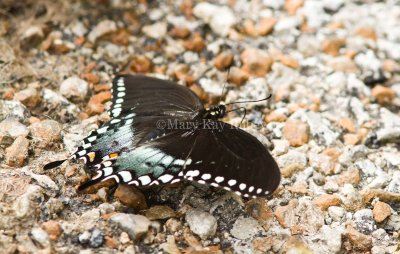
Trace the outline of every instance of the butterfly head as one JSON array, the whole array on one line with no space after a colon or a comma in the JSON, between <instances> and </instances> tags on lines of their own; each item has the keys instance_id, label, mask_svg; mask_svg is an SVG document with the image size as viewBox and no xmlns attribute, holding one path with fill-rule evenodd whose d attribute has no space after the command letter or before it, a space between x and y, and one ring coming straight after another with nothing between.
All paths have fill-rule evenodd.
<instances>
[{"instance_id":1,"label":"butterfly head","mask_svg":"<svg viewBox=\"0 0 400 254\"><path fill-rule=\"evenodd\" d=\"M226 107L223 103L219 103L221 104L215 106L211 106L211 107L206 109L205 116L205 118L212 119L217 120L215 119L219 119L225 116L226 112Z\"/></svg>"}]
</instances>

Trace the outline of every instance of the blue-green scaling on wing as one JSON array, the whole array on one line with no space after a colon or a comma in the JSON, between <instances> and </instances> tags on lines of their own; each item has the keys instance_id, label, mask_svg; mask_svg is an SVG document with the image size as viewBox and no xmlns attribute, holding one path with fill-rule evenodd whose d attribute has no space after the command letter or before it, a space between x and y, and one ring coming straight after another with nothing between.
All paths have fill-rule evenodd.
<instances>
[{"instance_id":1,"label":"blue-green scaling on wing","mask_svg":"<svg viewBox=\"0 0 400 254\"><path fill-rule=\"evenodd\" d=\"M140 186L174 183L184 179L227 189L246 196L267 196L276 189L280 181L280 172L276 163L265 147L255 137L240 129L215 119L215 112L205 109L199 98L190 89L169 81L143 76L120 75L113 80L113 98L110 113L112 119L83 140L83 144L70 158L83 160L90 169L96 171L96 175L89 181L81 185L80 190L102 181L113 179L118 183L124 183ZM47 164L44 168L51 168L59 165L61 161Z\"/></svg>"}]
</instances>

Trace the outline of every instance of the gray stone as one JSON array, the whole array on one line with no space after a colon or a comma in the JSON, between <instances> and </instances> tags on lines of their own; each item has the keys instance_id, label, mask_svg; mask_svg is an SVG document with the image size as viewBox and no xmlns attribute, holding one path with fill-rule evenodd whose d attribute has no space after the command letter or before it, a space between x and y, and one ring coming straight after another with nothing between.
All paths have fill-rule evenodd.
<instances>
[{"instance_id":1,"label":"gray stone","mask_svg":"<svg viewBox=\"0 0 400 254\"><path fill-rule=\"evenodd\" d=\"M380 171L382 171L382 169L378 168L374 163L367 159L364 160L355 162L355 166L356 166L367 176L374 176Z\"/></svg>"},{"instance_id":2,"label":"gray stone","mask_svg":"<svg viewBox=\"0 0 400 254\"><path fill-rule=\"evenodd\" d=\"M92 231L89 241L89 245L94 248L98 248L99 247L103 244L104 240L104 234L97 228Z\"/></svg>"},{"instance_id":3,"label":"gray stone","mask_svg":"<svg viewBox=\"0 0 400 254\"><path fill-rule=\"evenodd\" d=\"M289 168L295 167L299 170L300 170L304 169L307 165L307 158L305 154L297 151L295 150L290 150L289 152L277 158L278 165L282 168L291 167Z\"/></svg>"},{"instance_id":4,"label":"gray stone","mask_svg":"<svg viewBox=\"0 0 400 254\"><path fill-rule=\"evenodd\" d=\"M142 238L148 231L151 223L152 222L145 217L146 216L138 215L121 213L117 213L110 218L110 222L115 224L129 235L131 239L132 239L136 240Z\"/></svg>"},{"instance_id":5,"label":"gray stone","mask_svg":"<svg viewBox=\"0 0 400 254\"><path fill-rule=\"evenodd\" d=\"M394 171L393 174L394 175L390 178L392 179L389 184L387 188L387 191L391 192L400 193L400 172L398 171Z\"/></svg>"},{"instance_id":6,"label":"gray stone","mask_svg":"<svg viewBox=\"0 0 400 254\"><path fill-rule=\"evenodd\" d=\"M356 227L359 232L369 235L370 234L376 229L376 225L373 216L372 210L370 209L363 209L355 212L353 217L356 224Z\"/></svg>"},{"instance_id":7,"label":"gray stone","mask_svg":"<svg viewBox=\"0 0 400 254\"><path fill-rule=\"evenodd\" d=\"M64 96L69 99L75 99L82 100L87 96L89 87L87 82L75 76L73 76L63 81L60 86L60 93Z\"/></svg>"},{"instance_id":8,"label":"gray stone","mask_svg":"<svg viewBox=\"0 0 400 254\"><path fill-rule=\"evenodd\" d=\"M99 23L92 29L88 35L88 38L90 42L94 43L101 37L109 33L113 32L117 30L117 26L115 22L110 20L104 20Z\"/></svg>"},{"instance_id":9,"label":"gray stone","mask_svg":"<svg viewBox=\"0 0 400 254\"><path fill-rule=\"evenodd\" d=\"M323 6L324 10L326 10L330 12L337 12L340 8L344 6L345 3L344 0L323 0Z\"/></svg>"},{"instance_id":10,"label":"gray stone","mask_svg":"<svg viewBox=\"0 0 400 254\"><path fill-rule=\"evenodd\" d=\"M28 120L26 119L30 117L30 114L26 107L20 102L18 101L8 101L0 100L0 121L1 121L7 118L15 118L22 122Z\"/></svg>"},{"instance_id":11,"label":"gray stone","mask_svg":"<svg viewBox=\"0 0 400 254\"><path fill-rule=\"evenodd\" d=\"M88 244L91 236L91 233L89 231L85 231L79 235L78 239L81 244Z\"/></svg>"},{"instance_id":12,"label":"gray stone","mask_svg":"<svg viewBox=\"0 0 400 254\"><path fill-rule=\"evenodd\" d=\"M381 108L380 111L380 117L381 117L380 121L383 126L384 127L379 128L376 133L377 135L377 140L380 141L389 141L396 140L400 138L400 116L391 112L385 108Z\"/></svg>"},{"instance_id":13,"label":"gray stone","mask_svg":"<svg viewBox=\"0 0 400 254\"><path fill-rule=\"evenodd\" d=\"M274 147L274 148L272 152L277 156L282 155L288 152L289 144L287 140L281 140L275 139L273 140L272 140Z\"/></svg>"},{"instance_id":14,"label":"gray stone","mask_svg":"<svg viewBox=\"0 0 400 254\"><path fill-rule=\"evenodd\" d=\"M332 228L324 224L320 229L315 235L305 236L306 241L313 253L317 254L321 254L340 253L342 245L342 235L345 229L341 227L336 228Z\"/></svg>"},{"instance_id":15,"label":"gray stone","mask_svg":"<svg viewBox=\"0 0 400 254\"><path fill-rule=\"evenodd\" d=\"M236 16L230 8L226 6L220 6L212 4L205 2L203 2L198 4L193 8L193 12L195 16L199 17L201 19L206 23L210 25L211 29L217 34L221 36L227 36L231 27L237 22Z\"/></svg>"},{"instance_id":16,"label":"gray stone","mask_svg":"<svg viewBox=\"0 0 400 254\"><path fill-rule=\"evenodd\" d=\"M33 227L31 231L31 238L38 243L43 247L45 247L49 245L50 243L49 236L47 232L41 228L37 227Z\"/></svg>"},{"instance_id":17,"label":"gray stone","mask_svg":"<svg viewBox=\"0 0 400 254\"><path fill-rule=\"evenodd\" d=\"M337 141L338 135L340 134L335 132L330 129L331 124L319 113L314 112L310 111L311 112L305 112L302 116L303 120L307 121L308 124L310 128L310 132L312 136L318 140L319 142L328 146L333 144L333 143Z\"/></svg>"},{"instance_id":18,"label":"gray stone","mask_svg":"<svg viewBox=\"0 0 400 254\"><path fill-rule=\"evenodd\" d=\"M43 193L43 189L39 186L31 184L27 188L26 192L15 200L13 207L16 217L19 218L33 217L37 215L36 213L36 209L41 201L43 201L44 198Z\"/></svg>"},{"instance_id":19,"label":"gray stone","mask_svg":"<svg viewBox=\"0 0 400 254\"><path fill-rule=\"evenodd\" d=\"M202 239L206 239L213 236L216 232L217 226L217 221L214 216L207 212L202 211L198 209L191 209L186 213L186 217L185 218L192 232L197 235Z\"/></svg>"},{"instance_id":20,"label":"gray stone","mask_svg":"<svg viewBox=\"0 0 400 254\"><path fill-rule=\"evenodd\" d=\"M330 206L328 209L328 213L329 215L333 220L338 222L341 221L344 216L346 211L345 210L344 208L337 206Z\"/></svg>"},{"instance_id":21,"label":"gray stone","mask_svg":"<svg viewBox=\"0 0 400 254\"><path fill-rule=\"evenodd\" d=\"M164 38L167 32L167 23L165 22L158 22L153 24L144 26L142 29L143 33L149 37L156 39Z\"/></svg>"},{"instance_id":22,"label":"gray stone","mask_svg":"<svg viewBox=\"0 0 400 254\"><path fill-rule=\"evenodd\" d=\"M345 166L349 166L355 161L360 158L364 158L366 156L367 152L367 148L363 145L359 145L355 146L346 146L343 152L339 157L338 159L341 164Z\"/></svg>"},{"instance_id":23,"label":"gray stone","mask_svg":"<svg viewBox=\"0 0 400 254\"><path fill-rule=\"evenodd\" d=\"M29 129L23 124L19 122L16 118L7 118L1 122L0 123L0 136L7 135L12 136L10 137L16 138L20 136L26 137L29 133Z\"/></svg>"},{"instance_id":24,"label":"gray stone","mask_svg":"<svg viewBox=\"0 0 400 254\"><path fill-rule=\"evenodd\" d=\"M264 229L260 226L256 219L249 217L250 218L239 217L235 222L230 232L235 238L241 239L245 239L250 238L254 236Z\"/></svg>"},{"instance_id":25,"label":"gray stone","mask_svg":"<svg viewBox=\"0 0 400 254\"><path fill-rule=\"evenodd\" d=\"M76 105L69 102L66 98L59 94L49 89L44 89L43 92L43 97L42 97L45 103L48 104L48 107L53 108L62 108L61 112L58 112L63 116L62 112L65 112L64 114L70 115L77 116L80 111Z\"/></svg>"}]
</instances>

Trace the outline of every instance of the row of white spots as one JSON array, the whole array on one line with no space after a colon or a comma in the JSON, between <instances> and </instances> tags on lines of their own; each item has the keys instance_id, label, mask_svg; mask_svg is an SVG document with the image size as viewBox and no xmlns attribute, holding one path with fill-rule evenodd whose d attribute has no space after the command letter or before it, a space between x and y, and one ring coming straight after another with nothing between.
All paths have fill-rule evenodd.
<instances>
[{"instance_id":1,"label":"row of white spots","mask_svg":"<svg viewBox=\"0 0 400 254\"><path fill-rule=\"evenodd\" d=\"M125 92L126 90L124 82L124 79L121 77L117 82L117 92L118 92L116 96L117 96L115 103L112 108L113 108L111 112L113 117L116 117L120 115L122 110L122 104L124 101L123 97L124 98L126 94Z\"/></svg>"},{"instance_id":2,"label":"row of white spots","mask_svg":"<svg viewBox=\"0 0 400 254\"><path fill-rule=\"evenodd\" d=\"M264 191L260 188L257 188L257 191L254 186L248 186L244 183L240 183L238 187L241 191L245 191L247 187L247 193L252 193L254 190L256 194L260 194ZM189 180L193 180L193 177L195 177L199 175L201 173L197 170L191 170L187 172L186 173L184 177L185 178ZM221 176L218 176L214 178L214 182L210 183L210 185L215 187L219 187L221 182L222 183L225 179L225 178ZM211 174L206 173L201 175L201 180L197 180L198 183L202 184L206 184L206 180L212 179L211 178ZM235 179L231 179L227 181L227 184L232 187L233 186L237 185L237 181ZM223 188L227 190L231 190L231 188L227 186L223 187ZM268 196L269 192L269 190L263 193ZM249 194L244 194L245 198L249 196ZM183 176L183 175L182 171L179 175L179 176ZM242 193L241 192L237 192L237 194L242 195Z\"/></svg>"}]
</instances>

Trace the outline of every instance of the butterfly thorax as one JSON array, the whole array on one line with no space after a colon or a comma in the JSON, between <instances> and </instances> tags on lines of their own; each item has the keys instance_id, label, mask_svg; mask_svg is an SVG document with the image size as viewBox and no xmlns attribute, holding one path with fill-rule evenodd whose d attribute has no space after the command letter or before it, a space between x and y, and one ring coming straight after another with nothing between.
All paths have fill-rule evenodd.
<instances>
[{"instance_id":1,"label":"butterfly thorax","mask_svg":"<svg viewBox=\"0 0 400 254\"><path fill-rule=\"evenodd\" d=\"M204 119L209 119L216 120L221 118L225 116L226 112L226 106L222 104L215 106L211 106L210 108L206 108L204 113L203 116Z\"/></svg>"}]
</instances>

